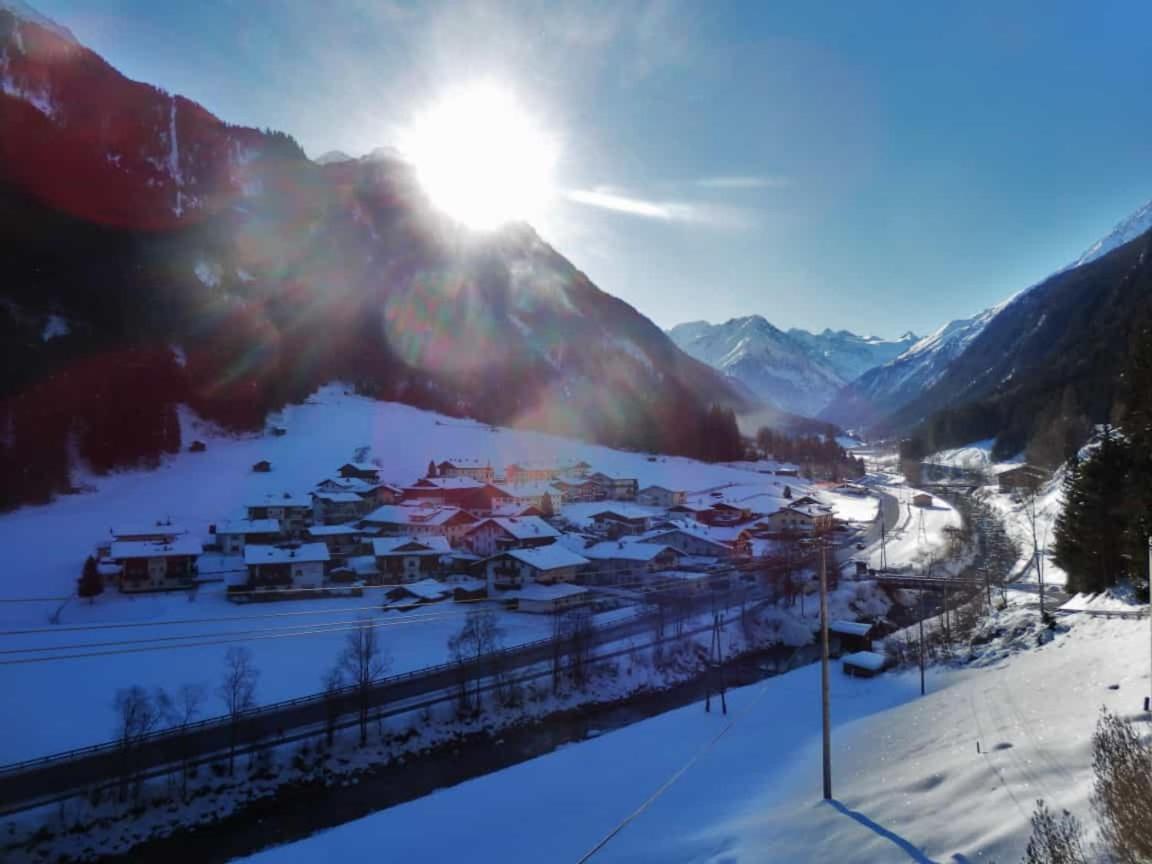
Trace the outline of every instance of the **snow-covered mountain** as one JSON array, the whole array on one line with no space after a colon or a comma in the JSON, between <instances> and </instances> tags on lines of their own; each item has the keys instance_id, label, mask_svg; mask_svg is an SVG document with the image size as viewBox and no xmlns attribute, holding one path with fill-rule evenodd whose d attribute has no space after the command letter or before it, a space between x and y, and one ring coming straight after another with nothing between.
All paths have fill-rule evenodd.
<instances>
[{"instance_id":1,"label":"snow-covered mountain","mask_svg":"<svg viewBox=\"0 0 1152 864\"><path fill-rule=\"evenodd\" d=\"M822 418L847 427L856 428L868 426L882 419L911 401L940 378L953 360L961 354L998 311L997 306L970 318L951 321L918 341L891 361L868 370L833 397L821 414Z\"/></svg>"},{"instance_id":2,"label":"snow-covered mountain","mask_svg":"<svg viewBox=\"0 0 1152 864\"><path fill-rule=\"evenodd\" d=\"M743 409L748 402L724 377L678 350L662 331L628 304L607 294L525 224L477 235L432 210L410 167L384 147L361 159L315 164L288 134L229 125L195 102L123 76L104 59L27 11L0 10L0 206L6 216L5 277L0 290L0 507L67 490L76 456L98 470L151 462L181 446L175 407L182 401L230 428L260 428L269 412L301 398L328 380L344 380L363 393L495 423L523 425L640 449L699 454L712 405ZM43 337L53 317L68 323L68 334Z\"/></svg>"},{"instance_id":3,"label":"snow-covered mountain","mask_svg":"<svg viewBox=\"0 0 1152 864\"><path fill-rule=\"evenodd\" d=\"M1149 201L1125 219L1118 223L1110 233L1087 249L1070 267L1082 266L1135 239L1152 228L1152 201Z\"/></svg>"},{"instance_id":4,"label":"snow-covered mountain","mask_svg":"<svg viewBox=\"0 0 1152 864\"><path fill-rule=\"evenodd\" d=\"M808 416L817 414L843 386L863 372L896 357L916 340L912 333L892 341L840 331L826 330L818 334L796 329L784 332L759 315L752 315L713 325L705 321L687 322L674 327L667 333L685 352L734 378L762 399L787 411Z\"/></svg>"},{"instance_id":5,"label":"snow-covered mountain","mask_svg":"<svg viewBox=\"0 0 1152 864\"><path fill-rule=\"evenodd\" d=\"M819 333L793 328L787 334L803 344L824 361L846 382L851 382L875 367L890 362L916 343L919 337L910 330L893 341L870 335L861 336L846 330L835 331L826 329Z\"/></svg>"}]
</instances>

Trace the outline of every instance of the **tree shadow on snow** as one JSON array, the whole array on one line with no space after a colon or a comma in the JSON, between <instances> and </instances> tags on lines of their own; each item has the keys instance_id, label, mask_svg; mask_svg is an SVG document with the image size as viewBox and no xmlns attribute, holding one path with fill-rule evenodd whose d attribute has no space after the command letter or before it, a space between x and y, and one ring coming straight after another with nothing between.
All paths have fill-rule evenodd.
<instances>
[{"instance_id":1,"label":"tree shadow on snow","mask_svg":"<svg viewBox=\"0 0 1152 864\"><path fill-rule=\"evenodd\" d=\"M882 837L890 841L908 855L909 859L920 864L939 864L927 856L910 841L879 824L858 811L854 811L835 798L828 802L836 810Z\"/></svg>"}]
</instances>

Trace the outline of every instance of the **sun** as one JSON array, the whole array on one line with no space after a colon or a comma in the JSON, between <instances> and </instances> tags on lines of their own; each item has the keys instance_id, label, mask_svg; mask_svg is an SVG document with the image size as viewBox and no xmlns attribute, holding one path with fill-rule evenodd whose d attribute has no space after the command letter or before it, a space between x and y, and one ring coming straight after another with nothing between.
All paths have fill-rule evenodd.
<instances>
[{"instance_id":1,"label":"sun","mask_svg":"<svg viewBox=\"0 0 1152 864\"><path fill-rule=\"evenodd\" d=\"M552 174L557 154L555 142L507 89L492 83L476 83L446 92L403 130L398 143L401 153L413 164L418 180L434 206L452 218L476 230L490 230L512 221L537 221L553 196Z\"/></svg>"}]
</instances>

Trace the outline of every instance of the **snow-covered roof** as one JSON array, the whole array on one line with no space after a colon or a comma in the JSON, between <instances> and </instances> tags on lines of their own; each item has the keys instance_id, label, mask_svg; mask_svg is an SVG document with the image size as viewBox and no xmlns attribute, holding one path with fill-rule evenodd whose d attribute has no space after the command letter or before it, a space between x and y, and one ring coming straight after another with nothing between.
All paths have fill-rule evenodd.
<instances>
[{"instance_id":1,"label":"snow-covered roof","mask_svg":"<svg viewBox=\"0 0 1152 864\"><path fill-rule=\"evenodd\" d=\"M117 539L173 537L190 533L188 529L182 526L167 522L156 522L151 524L145 523L120 525L111 529L112 536Z\"/></svg>"},{"instance_id":2,"label":"snow-covered roof","mask_svg":"<svg viewBox=\"0 0 1152 864\"><path fill-rule=\"evenodd\" d=\"M383 505L364 517L364 521L371 523L415 525L442 525L463 512L459 508L448 506Z\"/></svg>"},{"instance_id":3,"label":"snow-covered roof","mask_svg":"<svg viewBox=\"0 0 1152 864\"><path fill-rule=\"evenodd\" d=\"M117 541L111 544L109 557L114 560L120 560L184 556L199 556L203 551L201 541L197 538L185 534L166 540Z\"/></svg>"},{"instance_id":4,"label":"snow-covered roof","mask_svg":"<svg viewBox=\"0 0 1152 864\"><path fill-rule=\"evenodd\" d=\"M529 583L516 590L504 593L500 596L522 600L541 601L548 601L572 597L587 594L589 590L585 587L563 583L548 585L537 583Z\"/></svg>"},{"instance_id":5,"label":"snow-covered roof","mask_svg":"<svg viewBox=\"0 0 1152 864\"><path fill-rule=\"evenodd\" d=\"M502 554L509 556L540 570L545 571L567 567L579 567L589 563L588 559L570 550L562 544L555 543L545 546L510 550Z\"/></svg>"},{"instance_id":6,"label":"snow-covered roof","mask_svg":"<svg viewBox=\"0 0 1152 864\"><path fill-rule=\"evenodd\" d=\"M829 623L829 631L841 634L863 637L867 636L872 629L872 625L865 622L860 622L838 619Z\"/></svg>"},{"instance_id":7,"label":"snow-covered roof","mask_svg":"<svg viewBox=\"0 0 1152 864\"><path fill-rule=\"evenodd\" d=\"M490 463L487 459L483 461L477 458L458 458L460 457L442 460L436 464L441 465L447 464L456 468L477 468L490 467Z\"/></svg>"},{"instance_id":8,"label":"snow-covered roof","mask_svg":"<svg viewBox=\"0 0 1152 864\"><path fill-rule=\"evenodd\" d=\"M442 599L452 593L453 588L431 578L427 578L400 586L393 590L407 592L421 599L432 601Z\"/></svg>"},{"instance_id":9,"label":"snow-covered roof","mask_svg":"<svg viewBox=\"0 0 1152 864\"><path fill-rule=\"evenodd\" d=\"M535 506L531 503L525 502L518 503L514 502L506 502L493 505L491 512L493 516L514 517L520 517Z\"/></svg>"},{"instance_id":10,"label":"snow-covered roof","mask_svg":"<svg viewBox=\"0 0 1152 864\"><path fill-rule=\"evenodd\" d=\"M216 523L216 535L233 534L276 534L280 532L280 522L276 519L266 518L264 519L237 519L227 520Z\"/></svg>"},{"instance_id":11,"label":"snow-covered roof","mask_svg":"<svg viewBox=\"0 0 1152 864\"><path fill-rule=\"evenodd\" d=\"M363 533L363 529L357 528L356 526L348 524L342 524L338 525L314 525L307 528L306 530L309 536L316 537L338 536Z\"/></svg>"},{"instance_id":12,"label":"snow-covered roof","mask_svg":"<svg viewBox=\"0 0 1152 864\"><path fill-rule=\"evenodd\" d=\"M435 535L423 538L403 537L395 537L377 538L372 540L373 554L378 557L382 557L390 555L438 555L445 554L451 551L447 538ZM403 549L407 546L415 546L420 548L408 549Z\"/></svg>"},{"instance_id":13,"label":"snow-covered roof","mask_svg":"<svg viewBox=\"0 0 1152 864\"><path fill-rule=\"evenodd\" d=\"M882 671L886 664L886 657L882 654L870 651L862 651L846 655L841 659L844 665L851 666L875 672Z\"/></svg>"},{"instance_id":14,"label":"snow-covered roof","mask_svg":"<svg viewBox=\"0 0 1152 864\"><path fill-rule=\"evenodd\" d=\"M311 508L311 496L288 492L268 493L251 497L245 503L247 507L290 507Z\"/></svg>"},{"instance_id":15,"label":"snow-covered roof","mask_svg":"<svg viewBox=\"0 0 1152 864\"><path fill-rule=\"evenodd\" d=\"M458 477L436 477L422 478L412 485L405 487L405 491L410 490L418 491L432 489L452 490L467 489L480 489L486 486L484 482L471 477L460 476Z\"/></svg>"},{"instance_id":16,"label":"snow-covered roof","mask_svg":"<svg viewBox=\"0 0 1152 864\"><path fill-rule=\"evenodd\" d=\"M341 466L341 469L347 468L351 468L354 470L364 472L379 472L381 466L368 462L349 462Z\"/></svg>"},{"instance_id":17,"label":"snow-covered roof","mask_svg":"<svg viewBox=\"0 0 1152 864\"><path fill-rule=\"evenodd\" d=\"M249 544L244 547L244 561L246 565L307 563L326 562L330 560L329 551L324 543L312 543L269 545L259 545Z\"/></svg>"},{"instance_id":18,"label":"snow-covered roof","mask_svg":"<svg viewBox=\"0 0 1152 864\"><path fill-rule=\"evenodd\" d=\"M470 530L474 532L486 524L492 523L497 525L513 537L520 540L547 537L555 538L560 536L560 532L538 516L528 516L526 517L493 517L483 520Z\"/></svg>"},{"instance_id":19,"label":"snow-covered roof","mask_svg":"<svg viewBox=\"0 0 1152 864\"><path fill-rule=\"evenodd\" d=\"M554 488L555 484L553 480L539 480L535 481L519 482L514 483L508 482L497 484L497 488L506 496L512 498L531 498L554 494L559 490Z\"/></svg>"},{"instance_id":20,"label":"snow-covered roof","mask_svg":"<svg viewBox=\"0 0 1152 864\"><path fill-rule=\"evenodd\" d=\"M694 582L707 579L711 574L699 571L677 570L662 570L657 575L660 580L666 579L688 582Z\"/></svg>"},{"instance_id":21,"label":"snow-covered roof","mask_svg":"<svg viewBox=\"0 0 1152 864\"><path fill-rule=\"evenodd\" d=\"M649 539L656 540L672 531L676 531L719 544L727 545L735 542L742 532L746 530L751 525L729 526L710 526L694 521L677 521L674 528L655 533Z\"/></svg>"},{"instance_id":22,"label":"snow-covered roof","mask_svg":"<svg viewBox=\"0 0 1152 864\"><path fill-rule=\"evenodd\" d=\"M376 560L374 556L353 556L346 559L346 567L360 576L372 576L378 574L378 569Z\"/></svg>"},{"instance_id":23,"label":"snow-covered roof","mask_svg":"<svg viewBox=\"0 0 1152 864\"><path fill-rule=\"evenodd\" d=\"M627 519L645 519L652 518L652 509L624 503L615 503L610 506L606 506L590 515L591 518L602 517L608 515L615 515Z\"/></svg>"},{"instance_id":24,"label":"snow-covered roof","mask_svg":"<svg viewBox=\"0 0 1152 864\"><path fill-rule=\"evenodd\" d=\"M609 541L599 543L581 550L581 554L592 560L612 560L651 561L670 548L666 545L643 542L623 543Z\"/></svg>"},{"instance_id":25,"label":"snow-covered roof","mask_svg":"<svg viewBox=\"0 0 1152 864\"><path fill-rule=\"evenodd\" d=\"M358 504L363 500L360 496L350 491L345 492L312 492L313 497L322 500L332 503L349 503Z\"/></svg>"}]
</instances>

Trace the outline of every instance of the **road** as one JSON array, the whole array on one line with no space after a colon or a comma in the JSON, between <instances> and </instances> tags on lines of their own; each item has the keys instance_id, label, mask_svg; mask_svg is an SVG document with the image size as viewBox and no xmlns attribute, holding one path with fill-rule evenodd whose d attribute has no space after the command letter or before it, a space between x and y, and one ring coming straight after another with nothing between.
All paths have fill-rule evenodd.
<instances>
[{"instance_id":1,"label":"road","mask_svg":"<svg viewBox=\"0 0 1152 864\"><path fill-rule=\"evenodd\" d=\"M136 773L146 773L177 764L193 755L199 759L214 753L224 757L233 743L246 747L262 741L273 747L294 730L323 725L332 712L342 717L359 711L358 694L347 688L328 701L320 694L264 707L241 716L234 727L224 718L214 718L183 730L169 730L149 736L127 753L114 743L0 768L0 816L58 799L68 793L111 783L121 776L129 762ZM463 674L473 681L551 663L556 649L551 638L513 647L465 665L445 664L390 677L374 686L367 696L372 712L423 698L425 704L451 700ZM653 643L654 621L650 614L638 614L595 627L593 649L642 635L648 637L645 644ZM748 591L729 591L723 604L729 608L763 599L769 590L762 584L748 584ZM706 594L699 599L692 615L711 608L712 597ZM734 570L729 579L740 580L740 574Z\"/></svg>"}]
</instances>

